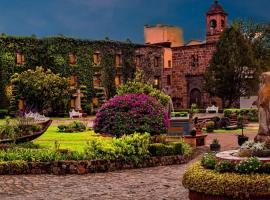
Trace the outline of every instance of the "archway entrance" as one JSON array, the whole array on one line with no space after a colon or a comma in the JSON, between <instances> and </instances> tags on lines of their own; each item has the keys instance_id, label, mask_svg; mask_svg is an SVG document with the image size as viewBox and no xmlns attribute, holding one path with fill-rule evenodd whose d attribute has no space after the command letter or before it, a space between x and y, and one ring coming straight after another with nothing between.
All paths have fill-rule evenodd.
<instances>
[{"instance_id":1,"label":"archway entrance","mask_svg":"<svg viewBox=\"0 0 270 200\"><path fill-rule=\"evenodd\" d=\"M192 89L190 93L190 106L193 104L195 104L199 107L201 107L201 99L202 99L200 90L196 88L194 89Z\"/></svg>"}]
</instances>

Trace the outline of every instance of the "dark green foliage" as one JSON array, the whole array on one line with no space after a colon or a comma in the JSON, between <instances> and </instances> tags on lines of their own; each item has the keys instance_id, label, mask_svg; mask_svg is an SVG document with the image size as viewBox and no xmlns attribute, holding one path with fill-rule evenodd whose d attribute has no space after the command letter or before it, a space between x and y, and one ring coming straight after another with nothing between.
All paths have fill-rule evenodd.
<instances>
[{"instance_id":1,"label":"dark green foliage","mask_svg":"<svg viewBox=\"0 0 270 200\"><path fill-rule=\"evenodd\" d=\"M259 159L255 157L251 157L246 160L241 161L237 166L236 164L236 171L240 173L245 173L247 174L259 172L262 165L262 163L258 160Z\"/></svg>"},{"instance_id":2,"label":"dark green foliage","mask_svg":"<svg viewBox=\"0 0 270 200\"><path fill-rule=\"evenodd\" d=\"M215 169L215 166L217 162L215 156L215 154L209 153L207 154L205 154L202 159L201 162L202 166L203 166L208 169Z\"/></svg>"},{"instance_id":3,"label":"dark green foliage","mask_svg":"<svg viewBox=\"0 0 270 200\"><path fill-rule=\"evenodd\" d=\"M82 132L86 130L86 128L85 124L79 121L73 121L73 122L67 125L63 124L58 125L58 132L64 132L68 133L75 132Z\"/></svg>"},{"instance_id":4,"label":"dark green foliage","mask_svg":"<svg viewBox=\"0 0 270 200\"><path fill-rule=\"evenodd\" d=\"M153 156L167 156L178 155L182 155L184 152L184 150L181 142L177 142L173 143L154 143L149 145L149 151L152 157Z\"/></svg>"},{"instance_id":5,"label":"dark green foliage","mask_svg":"<svg viewBox=\"0 0 270 200\"><path fill-rule=\"evenodd\" d=\"M258 109L254 108L246 108L244 109L224 109L224 116L227 117L231 117L229 116L233 114L240 115L246 118L250 121L254 122L258 122Z\"/></svg>"},{"instance_id":6,"label":"dark green foliage","mask_svg":"<svg viewBox=\"0 0 270 200\"><path fill-rule=\"evenodd\" d=\"M229 161L224 160L226 161L221 161L217 163L216 162L215 169L216 171L221 173L228 172L233 172L235 169L235 164Z\"/></svg>"},{"instance_id":7,"label":"dark green foliage","mask_svg":"<svg viewBox=\"0 0 270 200\"><path fill-rule=\"evenodd\" d=\"M223 107L229 107L241 96L247 96L252 94L257 88L259 80L259 76L261 72L261 70L256 57L254 51L251 41L247 40L239 29L240 28L231 27L224 30L217 44L216 50L211 59L209 65L205 74L205 82L204 89L212 95L220 97L223 101L224 104ZM246 54L243 57L243 52Z\"/></svg>"},{"instance_id":8,"label":"dark green foliage","mask_svg":"<svg viewBox=\"0 0 270 200\"><path fill-rule=\"evenodd\" d=\"M15 73L20 73L28 69L35 69L36 66L42 66L46 69L51 69L53 73L58 73L62 76L68 78L73 75L79 76L79 85L85 86L84 91L83 108L89 111L89 105L92 99L95 95L95 91L93 87L93 76L94 72L101 73L107 97L108 98L115 95L114 77L113 76L116 72L122 73L124 82L134 76L135 69L134 60L135 48L141 45L129 43L110 41L95 41L75 39L61 36L39 39L32 37L14 37L3 35L0 38L0 105L7 107L7 100L5 92L5 88L9 82L10 77ZM14 91L10 101L12 101L11 110L17 111L19 92ZM114 61L116 52L121 52L123 65L115 70ZM93 64L93 53L99 51L101 55L101 63L99 67ZM23 65L16 65L16 52L23 53L25 61ZM76 63L71 65L69 61L69 56L72 51L75 55ZM61 108L66 110L68 108Z\"/></svg>"},{"instance_id":9,"label":"dark green foliage","mask_svg":"<svg viewBox=\"0 0 270 200\"><path fill-rule=\"evenodd\" d=\"M262 164L260 171L262 173L270 174L270 163L269 162L267 163Z\"/></svg>"}]
</instances>

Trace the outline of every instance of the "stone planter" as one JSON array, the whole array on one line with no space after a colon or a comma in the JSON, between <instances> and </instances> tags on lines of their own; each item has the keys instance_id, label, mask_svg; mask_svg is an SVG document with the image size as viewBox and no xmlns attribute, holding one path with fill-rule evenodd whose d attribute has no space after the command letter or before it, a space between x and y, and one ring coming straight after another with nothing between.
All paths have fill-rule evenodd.
<instances>
[{"instance_id":1,"label":"stone planter","mask_svg":"<svg viewBox=\"0 0 270 200\"><path fill-rule=\"evenodd\" d=\"M207 194L193 191L189 190L189 199L192 200L239 200L239 197L235 198L234 198L230 196L220 196ZM245 195L242 196L244 197L240 199L245 200L269 200L270 198L270 193L253 193L249 194L249 197L245 198L244 199Z\"/></svg>"},{"instance_id":2,"label":"stone planter","mask_svg":"<svg viewBox=\"0 0 270 200\"><path fill-rule=\"evenodd\" d=\"M210 144L210 150L213 151L220 151L221 146L219 145L221 144Z\"/></svg>"}]
</instances>

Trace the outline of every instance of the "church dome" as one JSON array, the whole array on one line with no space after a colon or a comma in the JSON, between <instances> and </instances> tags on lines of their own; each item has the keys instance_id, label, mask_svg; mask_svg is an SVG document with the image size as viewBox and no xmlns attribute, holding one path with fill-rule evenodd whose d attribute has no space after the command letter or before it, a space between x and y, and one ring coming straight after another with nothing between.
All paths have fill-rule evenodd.
<instances>
[{"instance_id":1,"label":"church dome","mask_svg":"<svg viewBox=\"0 0 270 200\"><path fill-rule=\"evenodd\" d=\"M219 1L215 1L213 5L212 3L212 5L209 10L208 9L207 15L219 14L223 14L227 15L227 14L224 10L222 6L217 2Z\"/></svg>"}]
</instances>

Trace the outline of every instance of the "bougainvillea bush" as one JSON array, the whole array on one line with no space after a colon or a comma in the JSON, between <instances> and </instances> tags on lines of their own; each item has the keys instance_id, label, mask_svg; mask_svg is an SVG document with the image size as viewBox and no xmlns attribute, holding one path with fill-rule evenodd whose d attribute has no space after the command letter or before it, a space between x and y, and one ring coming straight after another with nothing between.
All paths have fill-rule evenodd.
<instances>
[{"instance_id":1,"label":"bougainvillea bush","mask_svg":"<svg viewBox=\"0 0 270 200\"><path fill-rule=\"evenodd\" d=\"M143 133L147 132L153 135L165 133L168 125L168 117L163 106L153 97L143 94L129 94L127 95L117 96L111 99L102 106L96 115L96 118L94 124L94 128L95 132L100 133L112 134L119 137L125 134L132 134L135 132Z\"/></svg>"}]
</instances>

